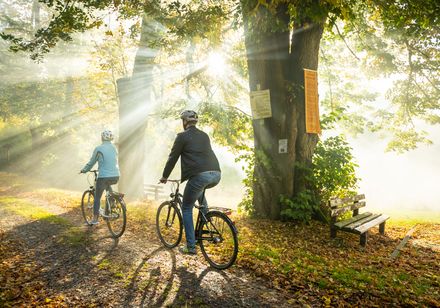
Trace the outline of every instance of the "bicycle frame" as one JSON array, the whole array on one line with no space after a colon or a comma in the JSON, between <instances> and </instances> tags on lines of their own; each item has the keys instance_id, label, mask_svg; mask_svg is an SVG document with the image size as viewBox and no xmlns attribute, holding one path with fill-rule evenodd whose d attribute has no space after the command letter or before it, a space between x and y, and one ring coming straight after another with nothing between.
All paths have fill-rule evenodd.
<instances>
[{"instance_id":1,"label":"bicycle frame","mask_svg":"<svg viewBox=\"0 0 440 308\"><path fill-rule=\"evenodd\" d=\"M194 204L194 207L199 209L195 224L194 233L196 245L200 246L201 251L207 261L216 269L225 269L231 266L236 260L238 253L238 243L237 230L233 222L228 216L231 212L230 209L218 207L203 207L206 203L204 198L205 190L201 198L199 198L199 205ZM174 248L181 242L182 238L184 225L182 212L183 204L183 196L179 191L180 185L180 181L174 180L167 180L173 183L171 190L170 199L160 204L157 210L156 219L156 228L160 241L168 248Z\"/></svg>"},{"instance_id":2,"label":"bicycle frame","mask_svg":"<svg viewBox=\"0 0 440 308\"><path fill-rule=\"evenodd\" d=\"M110 199L113 198L117 198L121 199L124 195L125 194L118 193L114 193L110 186L110 190L106 188L105 191L105 198L104 213L100 213L101 216L105 218L114 218L111 216L107 214L110 212ZM90 190L93 194L95 197L97 178L98 170L92 170L88 172L90 172L94 174L94 185L89 187Z\"/></svg>"},{"instance_id":3,"label":"bicycle frame","mask_svg":"<svg viewBox=\"0 0 440 308\"><path fill-rule=\"evenodd\" d=\"M195 237L196 241L201 240L208 240L213 238L211 237L203 237L204 234L200 235L200 231L202 228L202 223L207 220L205 214L200 209L200 205L198 206L194 204L194 207L198 209L198 213L196 221L195 230L194 228L195 233ZM167 180L170 182L177 184L176 190L169 195L173 199L169 202L176 204L182 213L182 203L183 195L179 191L180 181L176 180ZM170 217L169 218L170 213L168 210L167 219L167 226L171 226L174 222L175 217L178 213L174 212L171 221L169 221ZM212 226L219 235L218 231L213 224ZM203 199L205 194L206 188L203 192ZM226 209L228 210L227 214L230 214L230 209ZM214 210L222 208L211 208ZM237 231L234 225L234 229L237 233Z\"/></svg>"}]
</instances>

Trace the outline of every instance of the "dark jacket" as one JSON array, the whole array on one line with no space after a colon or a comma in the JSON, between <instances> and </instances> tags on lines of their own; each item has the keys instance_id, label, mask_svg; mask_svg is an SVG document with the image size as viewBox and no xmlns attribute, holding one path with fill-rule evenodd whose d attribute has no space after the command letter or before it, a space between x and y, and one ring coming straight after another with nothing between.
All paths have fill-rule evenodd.
<instances>
[{"instance_id":1,"label":"dark jacket","mask_svg":"<svg viewBox=\"0 0 440 308\"><path fill-rule=\"evenodd\" d=\"M219 163L212 149L208 135L194 126L191 126L183 132L179 133L176 138L163 172L163 177L168 178L174 167L180 155L181 158L181 181L184 181L202 172L209 171L220 171Z\"/></svg>"}]
</instances>

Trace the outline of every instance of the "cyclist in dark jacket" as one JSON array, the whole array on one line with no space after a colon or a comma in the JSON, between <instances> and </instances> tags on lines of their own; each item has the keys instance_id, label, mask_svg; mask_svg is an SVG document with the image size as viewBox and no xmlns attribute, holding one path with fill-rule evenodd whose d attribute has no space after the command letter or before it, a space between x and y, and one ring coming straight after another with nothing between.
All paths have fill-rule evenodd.
<instances>
[{"instance_id":1,"label":"cyclist in dark jacket","mask_svg":"<svg viewBox=\"0 0 440 308\"><path fill-rule=\"evenodd\" d=\"M207 134L197 128L198 116L196 112L188 110L181 113L181 115L184 131L178 134L176 138L163 172L160 183L166 183L168 178L180 156L181 160L181 182L188 180L184 191L182 209L187 244L179 248L182 253L189 254L196 254L195 241L195 237L193 221L193 207L196 201L203 206L202 209L206 214L208 205L203 193L206 188L211 188L218 184L221 178L221 173L218 161L211 147L210 140Z\"/></svg>"}]
</instances>

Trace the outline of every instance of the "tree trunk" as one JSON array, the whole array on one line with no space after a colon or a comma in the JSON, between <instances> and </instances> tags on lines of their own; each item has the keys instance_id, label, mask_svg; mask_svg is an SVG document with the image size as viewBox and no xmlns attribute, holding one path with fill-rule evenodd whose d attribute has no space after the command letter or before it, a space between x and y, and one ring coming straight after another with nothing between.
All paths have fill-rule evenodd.
<instances>
[{"instance_id":1,"label":"tree trunk","mask_svg":"<svg viewBox=\"0 0 440 308\"><path fill-rule=\"evenodd\" d=\"M0 170L5 170L6 167L9 166L11 159L10 155L10 151L12 147L12 145L8 143L5 143L7 144L3 144L0 148L1 149L0 154Z\"/></svg>"},{"instance_id":2,"label":"tree trunk","mask_svg":"<svg viewBox=\"0 0 440 308\"><path fill-rule=\"evenodd\" d=\"M119 185L120 191L126 193L129 197L136 198L143 196L145 148L145 131L148 113L148 108L153 98L153 89L152 91L154 60L157 52L148 48L149 43L154 37L154 28L146 16L143 16L141 35L138 51L135 58L132 78L121 78L117 82L119 101L119 158L121 174Z\"/></svg>"},{"instance_id":3,"label":"tree trunk","mask_svg":"<svg viewBox=\"0 0 440 308\"><path fill-rule=\"evenodd\" d=\"M304 69L318 70L319 48L323 30L323 24L313 24L304 27L300 25L293 32L291 44L292 51L291 56L291 72L293 73L292 80L294 86L293 91L294 102L297 107L296 112L297 124L296 157L297 166L294 181L294 193L295 195L303 191L307 188L307 172L311 166L313 153L318 141L318 134L310 134L306 132L305 119L305 103L304 80Z\"/></svg>"},{"instance_id":4,"label":"tree trunk","mask_svg":"<svg viewBox=\"0 0 440 308\"><path fill-rule=\"evenodd\" d=\"M142 112L146 104L142 99L146 97L145 89L138 79L130 78L122 78L117 81L119 100L119 163L121 174L119 185L119 190L127 194L128 198L134 198L141 197L143 193L144 175L144 166L145 150L144 143L145 138L146 112Z\"/></svg>"},{"instance_id":5,"label":"tree trunk","mask_svg":"<svg viewBox=\"0 0 440 308\"><path fill-rule=\"evenodd\" d=\"M45 139L43 136L44 131L45 127L39 126L34 127L30 128L31 142L31 155L34 159L40 156L41 154L41 150L46 143Z\"/></svg>"},{"instance_id":6,"label":"tree trunk","mask_svg":"<svg viewBox=\"0 0 440 308\"><path fill-rule=\"evenodd\" d=\"M50 137L44 135L45 131L48 129L49 125L47 124L43 124L30 128L29 130L31 137L31 150L30 155L27 155L28 159L24 160L22 167L29 170L35 174L33 175L39 175L40 170L39 168L42 164L42 162L47 155L49 151L48 147L50 143Z\"/></svg>"},{"instance_id":7,"label":"tree trunk","mask_svg":"<svg viewBox=\"0 0 440 308\"><path fill-rule=\"evenodd\" d=\"M257 215L279 220L283 209L279 201L280 196L293 197L298 193L303 190L306 184L304 171L297 168L297 163L310 163L314 148L317 141L317 135L305 133L304 88L303 68L317 69L319 46L323 25L315 25L308 27L302 27L293 32L291 46L289 25L290 19L286 5L279 5L275 14L270 13L264 8L259 8L256 13L247 14L254 8L248 7L243 9L245 30L249 77L250 91L269 89L272 112L272 118L253 120L255 159L253 198L254 207ZM279 143L280 139L287 139L287 153L279 153Z\"/></svg>"},{"instance_id":8,"label":"tree trunk","mask_svg":"<svg viewBox=\"0 0 440 308\"><path fill-rule=\"evenodd\" d=\"M37 30L40 26L40 4L38 0L34 0L33 2L31 19L31 23L34 30Z\"/></svg>"}]
</instances>

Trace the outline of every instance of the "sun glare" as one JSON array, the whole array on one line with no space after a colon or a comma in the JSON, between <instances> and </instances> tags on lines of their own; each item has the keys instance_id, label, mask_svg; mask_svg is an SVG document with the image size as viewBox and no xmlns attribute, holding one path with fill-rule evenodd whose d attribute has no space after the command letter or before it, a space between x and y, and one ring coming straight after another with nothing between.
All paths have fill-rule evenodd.
<instances>
[{"instance_id":1,"label":"sun glare","mask_svg":"<svg viewBox=\"0 0 440 308\"><path fill-rule=\"evenodd\" d=\"M225 73L226 69L226 62L224 56L219 53L215 52L210 54L207 61L208 67L208 71L211 75L215 76L222 75Z\"/></svg>"}]
</instances>

